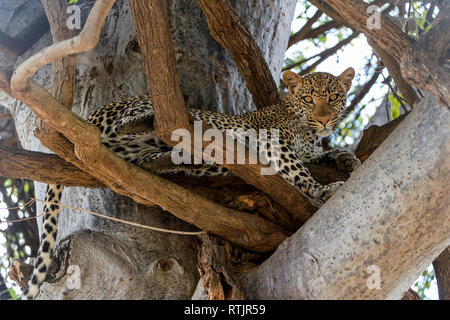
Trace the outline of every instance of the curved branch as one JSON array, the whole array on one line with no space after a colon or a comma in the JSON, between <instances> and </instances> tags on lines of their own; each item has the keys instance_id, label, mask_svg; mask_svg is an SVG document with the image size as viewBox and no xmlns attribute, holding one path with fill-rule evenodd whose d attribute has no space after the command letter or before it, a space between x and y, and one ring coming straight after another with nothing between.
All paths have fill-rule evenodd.
<instances>
[{"instance_id":1,"label":"curved branch","mask_svg":"<svg viewBox=\"0 0 450 320\"><path fill-rule=\"evenodd\" d=\"M27 85L26 80L32 76L41 67L54 61L65 57L69 55L87 51L93 48L97 45L100 36L100 32L108 13L115 2L115 0L97 0L86 22L85 26L79 35L73 38L56 43L51 46L46 48L29 58L16 68L11 79L11 89L14 91L20 91L25 89Z\"/></svg>"},{"instance_id":2,"label":"curved branch","mask_svg":"<svg viewBox=\"0 0 450 320\"><path fill-rule=\"evenodd\" d=\"M385 16L380 13L380 28L369 28L367 21L370 15L367 11L368 4L360 0L348 0L344 1L338 0L310 0L311 3L331 17L338 23L348 26L356 32L364 33L368 38L372 37L380 47L387 51L393 56L395 60L399 62L403 54L413 41L405 34L392 22ZM384 1L379 2L383 3Z\"/></svg>"}]
</instances>

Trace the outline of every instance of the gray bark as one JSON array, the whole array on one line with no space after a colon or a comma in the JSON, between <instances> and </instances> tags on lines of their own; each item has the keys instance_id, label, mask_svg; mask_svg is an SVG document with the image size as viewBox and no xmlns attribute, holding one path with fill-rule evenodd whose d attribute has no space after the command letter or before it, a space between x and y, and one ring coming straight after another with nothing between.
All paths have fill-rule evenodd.
<instances>
[{"instance_id":1,"label":"gray bark","mask_svg":"<svg viewBox=\"0 0 450 320\"><path fill-rule=\"evenodd\" d=\"M400 299L425 268L450 244L450 218L448 184L450 178L449 163L449 153L450 111L437 103L435 98L429 95L421 100L401 124L334 196L299 230L290 238L280 245L274 254L264 263L241 279L246 296L255 299ZM377 274L381 283L377 287Z\"/></svg>"},{"instance_id":2,"label":"gray bark","mask_svg":"<svg viewBox=\"0 0 450 320\"><path fill-rule=\"evenodd\" d=\"M186 299L192 296L198 282L196 239L192 237L161 233L138 229L81 213L63 209L60 216L58 240L58 256L61 267L56 274L56 281L44 283L40 299ZM254 109L249 93L229 54L211 38L203 15L195 0L167 0L168 19L173 33L180 83L187 106L236 113L246 112ZM96 49L80 56L77 71L77 87L73 110L84 117L103 104L128 96L148 93L136 39L136 34L127 0L118 0L104 26L100 42ZM269 2L257 0L247 1L231 1L264 53L275 79L279 79L283 59L295 6L296 0L273 0ZM101 190L91 190L83 188L65 188L62 202L73 207L94 211L143 224L178 230L194 230L188 224L157 208L144 207L107 189ZM32 134L35 117L26 106L0 93L0 103L8 107L14 117L22 145L29 150L45 151ZM48 33L13 64L15 65L52 42ZM36 81L49 88L51 66L45 66L33 77ZM36 197L43 200L45 185L36 182ZM77 271L81 277L81 288L77 290L73 283ZM11 59L5 57L2 61L3 65L12 65Z\"/></svg>"}]
</instances>

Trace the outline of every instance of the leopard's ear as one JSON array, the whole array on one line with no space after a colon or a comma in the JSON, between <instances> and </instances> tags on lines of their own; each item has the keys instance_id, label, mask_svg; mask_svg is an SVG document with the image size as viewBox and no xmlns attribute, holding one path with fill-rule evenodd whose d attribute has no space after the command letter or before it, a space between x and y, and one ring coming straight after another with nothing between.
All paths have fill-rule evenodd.
<instances>
[{"instance_id":1,"label":"leopard's ear","mask_svg":"<svg viewBox=\"0 0 450 320\"><path fill-rule=\"evenodd\" d=\"M346 92L348 92L351 86L351 82L355 75L355 71L354 69L350 67L351 68L347 68L342 74L338 76L338 80L340 80L343 84L346 90Z\"/></svg>"},{"instance_id":2,"label":"leopard's ear","mask_svg":"<svg viewBox=\"0 0 450 320\"><path fill-rule=\"evenodd\" d=\"M291 71L285 71L283 74L283 80L286 85L287 85L289 93L293 95L294 94L295 94L297 88L302 84L303 80L299 75Z\"/></svg>"}]
</instances>

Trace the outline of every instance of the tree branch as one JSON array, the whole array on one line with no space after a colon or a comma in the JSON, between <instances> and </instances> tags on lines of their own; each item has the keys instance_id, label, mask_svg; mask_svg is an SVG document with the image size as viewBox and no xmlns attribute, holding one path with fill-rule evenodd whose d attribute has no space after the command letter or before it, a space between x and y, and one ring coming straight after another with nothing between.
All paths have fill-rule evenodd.
<instances>
[{"instance_id":1,"label":"tree branch","mask_svg":"<svg viewBox=\"0 0 450 320\"><path fill-rule=\"evenodd\" d=\"M99 188L104 187L104 185L83 171L71 164L64 161L56 155L54 155L0 146L0 176L11 178L21 178L48 183L53 184L61 184L69 186L83 186L91 188Z\"/></svg>"},{"instance_id":2,"label":"tree branch","mask_svg":"<svg viewBox=\"0 0 450 320\"><path fill-rule=\"evenodd\" d=\"M440 11L435 23L428 33L427 33L418 41L410 46L402 58L400 65L403 77L412 85L430 92L438 98L440 103L448 107L450 106L450 74L448 64L450 57L450 33L448 32L450 28L450 5L448 2L446 6Z\"/></svg>"},{"instance_id":3,"label":"tree branch","mask_svg":"<svg viewBox=\"0 0 450 320\"><path fill-rule=\"evenodd\" d=\"M385 67L379 64L375 69L373 74L372 76L364 85L355 96L352 100L349 106L346 110L345 110L343 118L349 114L354 110L361 100L365 97L372 87L376 82L379 76L382 72L384 68Z\"/></svg>"},{"instance_id":4,"label":"tree branch","mask_svg":"<svg viewBox=\"0 0 450 320\"><path fill-rule=\"evenodd\" d=\"M323 13L319 10L317 10L313 17L311 17L299 31L293 35L290 36L288 43L288 48L302 40L306 39L306 35L308 35L312 29L312 25L318 20Z\"/></svg>"},{"instance_id":5,"label":"tree branch","mask_svg":"<svg viewBox=\"0 0 450 320\"><path fill-rule=\"evenodd\" d=\"M99 39L101 28L108 13L115 1L116 0L100 0L95 3L87 20L85 26L78 36L70 39L55 43L53 45L42 50L28 59L16 68L11 79L11 89L16 92L21 91L26 89L27 81L39 68L54 61L65 57L69 55L87 51L95 47Z\"/></svg>"},{"instance_id":6,"label":"tree branch","mask_svg":"<svg viewBox=\"0 0 450 320\"><path fill-rule=\"evenodd\" d=\"M450 247L447 247L435 260L433 263L439 294L439 300L450 300Z\"/></svg>"},{"instance_id":7,"label":"tree branch","mask_svg":"<svg viewBox=\"0 0 450 320\"><path fill-rule=\"evenodd\" d=\"M411 108L413 107L415 102L419 99L415 91L412 86L408 84L402 76L399 63L385 50L380 47L377 43L370 38L368 38L368 42L376 52L381 59L388 70L389 74L394 80L403 97Z\"/></svg>"},{"instance_id":8,"label":"tree branch","mask_svg":"<svg viewBox=\"0 0 450 320\"><path fill-rule=\"evenodd\" d=\"M207 20L210 31L215 40L230 52L232 58L245 80L248 89L252 96L254 104L259 108L280 103L281 99L278 90L277 85L273 78L269 68L260 49L244 26L239 17L229 4L227 0L198 0L200 6Z\"/></svg>"}]
</instances>

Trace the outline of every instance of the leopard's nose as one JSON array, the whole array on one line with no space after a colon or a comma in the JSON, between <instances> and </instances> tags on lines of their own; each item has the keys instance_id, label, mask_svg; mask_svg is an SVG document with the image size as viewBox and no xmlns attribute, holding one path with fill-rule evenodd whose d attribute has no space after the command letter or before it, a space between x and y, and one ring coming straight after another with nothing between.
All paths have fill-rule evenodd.
<instances>
[{"instance_id":1,"label":"leopard's nose","mask_svg":"<svg viewBox=\"0 0 450 320\"><path fill-rule=\"evenodd\" d=\"M330 119L330 117L323 117L321 118L317 118L316 117L317 121L321 122L324 126L327 124Z\"/></svg>"}]
</instances>

